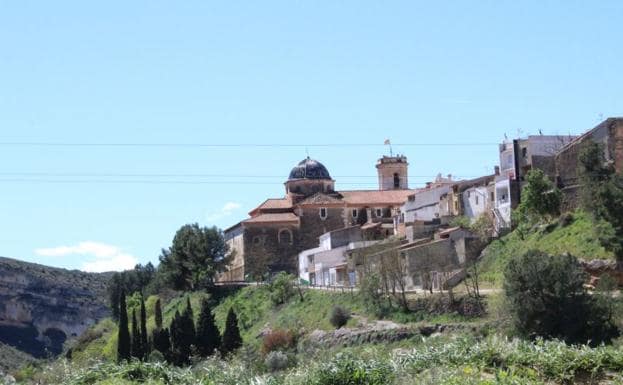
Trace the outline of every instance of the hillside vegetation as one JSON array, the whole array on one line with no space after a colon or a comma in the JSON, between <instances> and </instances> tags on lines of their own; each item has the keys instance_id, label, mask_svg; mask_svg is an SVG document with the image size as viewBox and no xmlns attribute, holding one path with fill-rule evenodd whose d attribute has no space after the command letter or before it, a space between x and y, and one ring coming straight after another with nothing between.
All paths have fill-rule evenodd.
<instances>
[{"instance_id":1,"label":"hillside vegetation","mask_svg":"<svg viewBox=\"0 0 623 385\"><path fill-rule=\"evenodd\" d=\"M614 259L614 255L611 251L607 251L601 244L595 233L593 220L585 213L580 210L572 214L566 214L560 220L548 225L535 226L534 231L524 234L516 230L499 239L493 241L485 250L480 265L483 281L488 282L496 286L500 286L502 282L504 269L508 261L514 256L525 254L528 250L538 250L553 255L567 253L584 260L599 259Z\"/></svg>"},{"instance_id":2,"label":"hillside vegetation","mask_svg":"<svg viewBox=\"0 0 623 385\"><path fill-rule=\"evenodd\" d=\"M62 383L70 385L115 384L242 384L304 385L397 384L561 384L572 383L595 384L623 384L623 351L614 347L590 348L586 346L571 346L558 342L512 340L494 333L489 335L487 328L460 328L427 337L416 324L408 325L414 332L403 340L384 340L364 339L351 346L312 340L316 329L331 332L334 328L328 320L333 305L341 305L360 315L369 317L356 294L305 290L302 303L297 293L283 304L275 305L268 287L247 287L223 299L214 310L218 326L222 330L226 311L233 306L241 317L239 322L245 345L238 353L226 360L216 357L193 361L192 367L180 368L161 362L132 362L119 365L115 363L114 354L116 327L111 320L102 321L90 331L92 339L83 338L74 349L72 361L60 360L37 369L32 367L23 370L17 378L24 383ZM270 352L263 351L265 337L260 335L280 328L291 330L297 337L293 343ZM166 305L164 313L168 316L184 306L186 296L190 295L193 306L207 294L194 293L177 296ZM362 320L351 320L346 327L357 328ZM341 329L336 335L347 333L349 329Z\"/></svg>"}]
</instances>

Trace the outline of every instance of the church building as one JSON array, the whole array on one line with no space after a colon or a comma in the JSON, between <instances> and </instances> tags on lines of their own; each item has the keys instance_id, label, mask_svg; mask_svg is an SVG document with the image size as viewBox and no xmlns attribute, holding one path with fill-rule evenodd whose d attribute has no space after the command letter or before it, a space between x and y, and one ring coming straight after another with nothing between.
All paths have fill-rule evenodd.
<instances>
[{"instance_id":1,"label":"church building","mask_svg":"<svg viewBox=\"0 0 623 385\"><path fill-rule=\"evenodd\" d=\"M225 281L243 280L248 277L256 278L266 271L285 271L296 274L298 267L298 254L304 250L317 247L321 235L327 232L357 225L377 237L386 237L394 234L401 206L415 190L408 189L408 165L406 156L383 156L376 164L379 186L378 190L355 190L335 191L335 183L326 167L321 163L308 157L297 164L291 171L285 185L285 197L268 199L251 211L248 218L225 230L225 238L235 255L227 271L220 276L220 280Z\"/></svg>"}]
</instances>

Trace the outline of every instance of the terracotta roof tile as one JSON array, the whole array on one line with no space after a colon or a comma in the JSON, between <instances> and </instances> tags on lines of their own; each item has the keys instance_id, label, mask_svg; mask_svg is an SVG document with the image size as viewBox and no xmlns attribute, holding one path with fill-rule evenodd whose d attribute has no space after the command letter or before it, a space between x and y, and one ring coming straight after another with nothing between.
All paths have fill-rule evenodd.
<instances>
[{"instance_id":1,"label":"terracotta roof tile","mask_svg":"<svg viewBox=\"0 0 623 385\"><path fill-rule=\"evenodd\" d=\"M370 190L340 191L339 193L343 196L343 200L348 204L359 205L400 205L407 201L409 195L413 194L416 190L406 189L404 190Z\"/></svg>"},{"instance_id":2,"label":"terracotta roof tile","mask_svg":"<svg viewBox=\"0 0 623 385\"><path fill-rule=\"evenodd\" d=\"M268 199L251 211L249 214L264 210L287 210L292 208L291 201L285 198L279 198L275 199L271 198L272 199Z\"/></svg>"},{"instance_id":3,"label":"terracotta roof tile","mask_svg":"<svg viewBox=\"0 0 623 385\"><path fill-rule=\"evenodd\" d=\"M242 223L247 224L253 224L276 223L299 223L299 218L293 213L264 213L266 214L261 214L243 221Z\"/></svg>"}]
</instances>

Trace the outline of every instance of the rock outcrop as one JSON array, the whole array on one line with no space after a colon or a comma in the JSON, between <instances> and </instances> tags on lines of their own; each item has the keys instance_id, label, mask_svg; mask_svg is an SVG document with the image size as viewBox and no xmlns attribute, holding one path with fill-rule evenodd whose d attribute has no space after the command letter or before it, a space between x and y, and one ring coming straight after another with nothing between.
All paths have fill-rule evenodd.
<instances>
[{"instance_id":1,"label":"rock outcrop","mask_svg":"<svg viewBox=\"0 0 623 385\"><path fill-rule=\"evenodd\" d=\"M609 260L594 259L589 261L580 261L583 268L590 275L589 286L595 288L596 287L600 277L606 274L611 276L619 286L623 286L623 267L615 261Z\"/></svg>"},{"instance_id":2,"label":"rock outcrop","mask_svg":"<svg viewBox=\"0 0 623 385\"><path fill-rule=\"evenodd\" d=\"M109 315L109 311L106 305L106 284L111 274L97 274L54 268L0 257L0 341L38 358L57 355L62 352L64 342L68 339L78 336L96 322Z\"/></svg>"}]
</instances>

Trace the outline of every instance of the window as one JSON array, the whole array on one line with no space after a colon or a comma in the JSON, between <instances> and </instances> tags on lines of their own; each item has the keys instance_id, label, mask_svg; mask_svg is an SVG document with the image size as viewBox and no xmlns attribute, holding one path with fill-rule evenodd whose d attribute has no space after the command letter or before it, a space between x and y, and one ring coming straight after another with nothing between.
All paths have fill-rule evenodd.
<instances>
[{"instance_id":1,"label":"window","mask_svg":"<svg viewBox=\"0 0 623 385\"><path fill-rule=\"evenodd\" d=\"M377 208L375 211L376 217L380 218L381 216L382 218L382 210L381 208Z\"/></svg>"},{"instance_id":2,"label":"window","mask_svg":"<svg viewBox=\"0 0 623 385\"><path fill-rule=\"evenodd\" d=\"M352 216L353 218L357 218L358 216L358 209L352 209Z\"/></svg>"},{"instance_id":3,"label":"window","mask_svg":"<svg viewBox=\"0 0 623 385\"><path fill-rule=\"evenodd\" d=\"M328 217L328 213L327 208L323 208L325 207L319 209L319 214L321 219L326 219Z\"/></svg>"},{"instance_id":4,"label":"window","mask_svg":"<svg viewBox=\"0 0 623 385\"><path fill-rule=\"evenodd\" d=\"M287 229L283 229L279 231L278 236L278 240L280 244L292 244L292 234L291 230Z\"/></svg>"},{"instance_id":5,"label":"window","mask_svg":"<svg viewBox=\"0 0 623 385\"><path fill-rule=\"evenodd\" d=\"M400 178L398 173L394 173L393 177L394 183L394 188L396 188L396 189L400 187Z\"/></svg>"},{"instance_id":6,"label":"window","mask_svg":"<svg viewBox=\"0 0 623 385\"><path fill-rule=\"evenodd\" d=\"M493 202L495 200L495 196L494 192L491 192L490 195L490 200Z\"/></svg>"},{"instance_id":7,"label":"window","mask_svg":"<svg viewBox=\"0 0 623 385\"><path fill-rule=\"evenodd\" d=\"M459 209L459 202L457 201L454 202L455 210L458 211Z\"/></svg>"},{"instance_id":8,"label":"window","mask_svg":"<svg viewBox=\"0 0 623 385\"><path fill-rule=\"evenodd\" d=\"M260 245L261 243L261 237L257 236L255 236L254 238L253 236L252 243L255 245Z\"/></svg>"},{"instance_id":9,"label":"window","mask_svg":"<svg viewBox=\"0 0 623 385\"><path fill-rule=\"evenodd\" d=\"M522 149L522 157L525 158L527 157L527 149L528 148L524 147Z\"/></svg>"},{"instance_id":10,"label":"window","mask_svg":"<svg viewBox=\"0 0 623 385\"><path fill-rule=\"evenodd\" d=\"M475 204L478 205L479 205L479 197L480 196L476 195L475 200Z\"/></svg>"}]
</instances>

